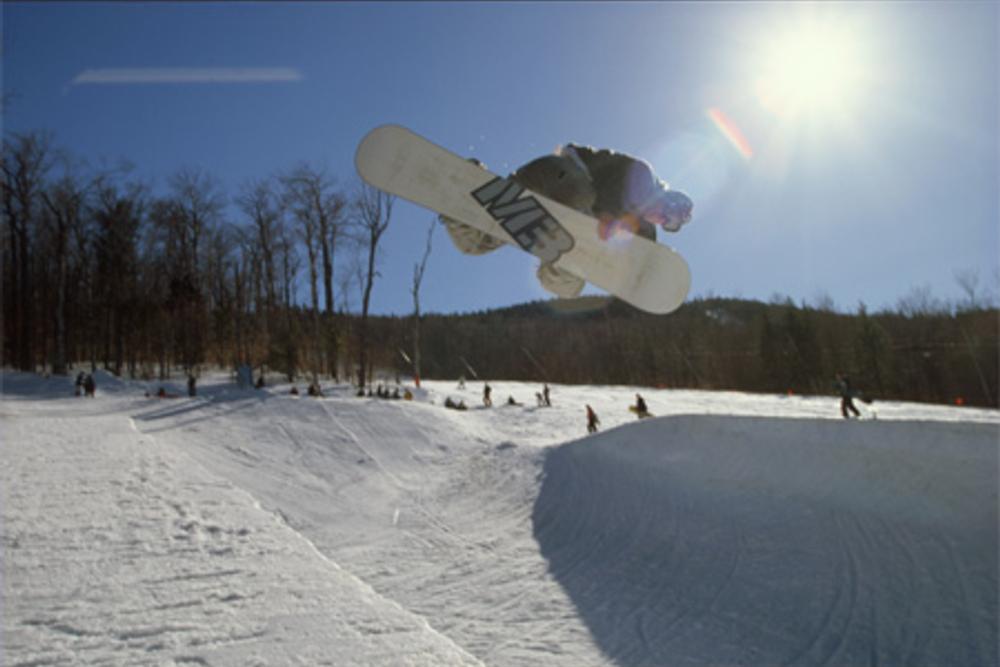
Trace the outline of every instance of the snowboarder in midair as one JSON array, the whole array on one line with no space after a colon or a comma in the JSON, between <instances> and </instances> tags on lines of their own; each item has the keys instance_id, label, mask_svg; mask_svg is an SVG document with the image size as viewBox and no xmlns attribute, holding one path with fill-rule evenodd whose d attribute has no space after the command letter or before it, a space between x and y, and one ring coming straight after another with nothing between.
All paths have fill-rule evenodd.
<instances>
[{"instance_id":1,"label":"snowboarder in midair","mask_svg":"<svg viewBox=\"0 0 1000 667\"><path fill-rule=\"evenodd\" d=\"M851 385L850 379L846 374L838 373L836 376L836 387L841 397L841 410L842 416L846 419L850 419L850 412L857 418L860 418L860 412L854 404L853 399L855 393Z\"/></svg>"},{"instance_id":2,"label":"snowboarder in midair","mask_svg":"<svg viewBox=\"0 0 1000 667\"><path fill-rule=\"evenodd\" d=\"M599 237L607 240L619 229L625 229L655 242L657 225L668 232L676 232L691 219L693 205L691 199L683 193L672 189L655 175L649 163L633 156L605 149L600 150L570 143L557 150L555 154L540 157L517 169L510 177L521 186L597 219ZM504 245L502 240L446 216L439 216L455 244L463 253L475 255L483 254ZM537 272L538 278L544 288L558 296L566 298L577 296L584 287L584 280L549 263L542 263Z\"/></svg>"}]
</instances>

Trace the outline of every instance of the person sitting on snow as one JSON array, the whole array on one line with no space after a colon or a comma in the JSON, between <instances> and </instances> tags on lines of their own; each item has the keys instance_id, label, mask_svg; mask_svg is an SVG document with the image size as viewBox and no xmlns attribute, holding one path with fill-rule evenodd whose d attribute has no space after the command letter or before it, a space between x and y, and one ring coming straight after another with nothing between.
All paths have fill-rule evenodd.
<instances>
[{"instance_id":1,"label":"person sitting on snow","mask_svg":"<svg viewBox=\"0 0 1000 667\"><path fill-rule=\"evenodd\" d=\"M625 229L652 241L656 240L656 226L674 233L691 220L693 205L691 199L682 192L670 189L669 185L657 177L649 163L636 157L605 149L600 150L571 143L559 148L555 154L540 157L520 167L510 176L521 186L599 220L597 232L601 239L607 240L619 229ZM453 242L463 254L479 255L489 252L503 245L504 241L447 216L439 216ZM542 287L558 296L568 298L578 296L586 281L549 263L543 263L536 272ZM470 160L484 167L477 159Z\"/></svg>"},{"instance_id":2,"label":"person sitting on snow","mask_svg":"<svg viewBox=\"0 0 1000 667\"><path fill-rule=\"evenodd\" d=\"M636 403L634 407L634 411L637 415L639 419L652 416L649 412L645 401L641 395L637 393L636 396Z\"/></svg>"}]
</instances>

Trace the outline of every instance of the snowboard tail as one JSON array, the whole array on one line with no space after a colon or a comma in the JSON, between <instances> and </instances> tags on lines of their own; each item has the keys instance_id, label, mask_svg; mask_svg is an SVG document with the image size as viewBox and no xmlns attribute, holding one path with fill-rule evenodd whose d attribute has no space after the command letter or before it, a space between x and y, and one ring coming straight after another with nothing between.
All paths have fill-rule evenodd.
<instances>
[{"instance_id":1,"label":"snowboard tail","mask_svg":"<svg viewBox=\"0 0 1000 667\"><path fill-rule=\"evenodd\" d=\"M471 226L530 253L648 312L667 313L677 309L686 296L690 285L690 272L683 258L667 246L633 235L624 243L603 241L598 236L598 222L593 218L526 189L508 177L500 177L396 124L376 127L361 140L354 161L360 177L373 186Z\"/></svg>"}]
</instances>

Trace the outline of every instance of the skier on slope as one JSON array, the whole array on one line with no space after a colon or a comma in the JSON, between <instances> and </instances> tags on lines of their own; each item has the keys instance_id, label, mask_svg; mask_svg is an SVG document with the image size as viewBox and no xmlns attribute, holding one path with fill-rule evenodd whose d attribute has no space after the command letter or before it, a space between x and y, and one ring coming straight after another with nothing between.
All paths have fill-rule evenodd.
<instances>
[{"instance_id":1,"label":"skier on slope","mask_svg":"<svg viewBox=\"0 0 1000 667\"><path fill-rule=\"evenodd\" d=\"M692 202L685 194L672 189L655 175L650 165L643 160L621 153L567 143L554 154L538 158L517 169L510 177L524 187L583 213L597 218L599 238L607 240L619 229L625 229L653 241L657 240L655 226L674 233L691 220ZM463 253L477 255L497 249L504 241L445 216L439 216L455 244ZM584 286L584 280L544 262L536 273L543 287L558 296L566 298L578 295Z\"/></svg>"}]
</instances>

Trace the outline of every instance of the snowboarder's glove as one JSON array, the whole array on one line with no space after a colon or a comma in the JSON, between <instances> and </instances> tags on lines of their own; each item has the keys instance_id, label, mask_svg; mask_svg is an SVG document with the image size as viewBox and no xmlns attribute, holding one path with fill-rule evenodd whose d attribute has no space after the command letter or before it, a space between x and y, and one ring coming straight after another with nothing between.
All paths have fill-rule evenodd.
<instances>
[{"instance_id":1,"label":"snowboarder's glove","mask_svg":"<svg viewBox=\"0 0 1000 667\"><path fill-rule=\"evenodd\" d=\"M693 203L689 197L681 192L669 189L660 196L647 208L643 212L642 218L662 228L666 231L675 232L690 221L692 216Z\"/></svg>"}]
</instances>

